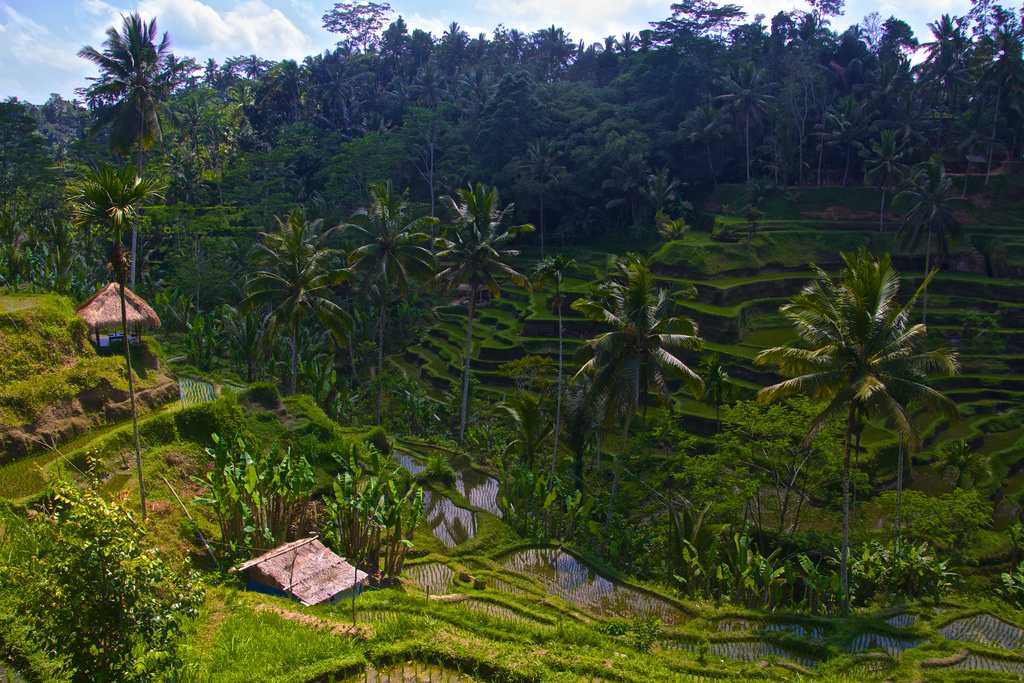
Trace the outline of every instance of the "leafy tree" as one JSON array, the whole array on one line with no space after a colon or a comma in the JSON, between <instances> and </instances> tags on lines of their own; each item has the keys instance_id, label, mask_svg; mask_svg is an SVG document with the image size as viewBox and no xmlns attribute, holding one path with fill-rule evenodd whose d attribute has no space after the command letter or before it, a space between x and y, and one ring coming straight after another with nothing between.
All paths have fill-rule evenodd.
<instances>
[{"instance_id":1,"label":"leafy tree","mask_svg":"<svg viewBox=\"0 0 1024 683\"><path fill-rule=\"evenodd\" d=\"M567 274L578 267L576 261L570 257L562 254L546 258L537 264L534 273L534 280L540 286L550 280L554 283L555 291L552 303L557 312L558 320L558 370L556 390L556 402L553 451L551 472L553 476L556 467L561 429L561 407L564 390L563 379L563 340L564 336L563 321L563 313L564 301L562 295L562 287L563 281Z\"/></svg>"},{"instance_id":2,"label":"leafy tree","mask_svg":"<svg viewBox=\"0 0 1024 683\"><path fill-rule=\"evenodd\" d=\"M957 488L972 489L981 487L992 475L987 455L974 449L964 439L945 444L939 454L938 461L945 476L950 477Z\"/></svg>"},{"instance_id":3,"label":"leafy tree","mask_svg":"<svg viewBox=\"0 0 1024 683\"><path fill-rule=\"evenodd\" d=\"M332 9L326 11L322 17L323 29L341 35L338 45L366 51L376 48L379 42L379 34L391 9L390 3L384 2L359 2L348 1L335 3Z\"/></svg>"},{"instance_id":4,"label":"leafy tree","mask_svg":"<svg viewBox=\"0 0 1024 683\"><path fill-rule=\"evenodd\" d=\"M518 251L505 247L518 233L533 231L530 224L504 228L505 223L514 210L513 203L501 208L497 189L478 183L459 190L455 196L446 196L442 199L448 206L455 220L450 238L439 240L441 246L436 256L442 269L436 276L439 281L453 288L463 284L468 286L467 316L459 435L460 442L464 439L469 410L469 384L473 342L472 331L477 300L481 290L486 289L494 296L500 295L502 281L508 280L525 287L528 279L508 264L509 259L518 255Z\"/></svg>"},{"instance_id":5,"label":"leafy tree","mask_svg":"<svg viewBox=\"0 0 1024 683\"><path fill-rule=\"evenodd\" d=\"M125 228L137 220L139 207L147 199L157 196L161 189L156 179L139 177L130 165L120 169L104 164L88 171L84 178L70 190L73 222L80 227L94 227L107 233L113 243L109 262L113 270L120 294L123 347L133 425L133 434L142 518L146 517L145 491L142 469L142 457L138 426L138 417L134 387L134 377L127 324L125 290L130 257L123 251L122 240Z\"/></svg>"},{"instance_id":6,"label":"leafy tree","mask_svg":"<svg viewBox=\"0 0 1024 683\"><path fill-rule=\"evenodd\" d=\"M57 481L50 506L28 520L13 520L7 524L4 559L0 563L0 592L7 603L15 605L33 640L45 651L64 654L75 681L141 681L157 679L178 665L176 640L201 603L199 583L190 573L174 571L150 545L145 526L139 524L119 503L106 500L94 487L83 488L65 481Z\"/></svg>"},{"instance_id":7,"label":"leafy tree","mask_svg":"<svg viewBox=\"0 0 1024 683\"><path fill-rule=\"evenodd\" d=\"M337 339L345 339L350 318L347 312L331 299L332 289L346 281L350 276L349 271L332 265L335 253L324 245L326 234L322 230L322 220L308 221L300 209L295 209L283 218L276 218L278 229L275 233L261 233L263 264L247 281L248 294L242 304L249 309L268 307L275 329L286 328L289 333L290 354L289 393L295 393L298 379L299 330L302 322L308 316L316 317Z\"/></svg>"},{"instance_id":8,"label":"leafy tree","mask_svg":"<svg viewBox=\"0 0 1024 683\"><path fill-rule=\"evenodd\" d=\"M763 350L756 358L758 363L775 365L787 379L760 390L759 397L765 403L800 394L824 401L826 405L808 427L807 443L832 419L845 415L844 455L842 468L843 516L840 570L844 611L849 609L849 564L850 482L852 437L858 422L870 416L882 418L906 439L911 448L919 447L920 437L910 415L911 404L937 410L954 420L958 415L955 403L928 385L930 375L953 375L958 369L957 355L947 350L922 351L928 333L924 324L910 324L910 311L930 276L904 305L898 302L899 282L888 255L877 259L864 250L854 254L843 254L844 267L838 281L818 267L815 279L779 311L794 324L801 344Z\"/></svg>"},{"instance_id":9,"label":"leafy tree","mask_svg":"<svg viewBox=\"0 0 1024 683\"><path fill-rule=\"evenodd\" d=\"M546 140L536 140L528 146L525 158L521 161L519 167L520 173L527 177L530 185L535 188L538 200L540 251L542 260L544 257L545 235L545 194L548 189L556 184L565 172L564 167L558 165L555 151L552 145Z\"/></svg>"},{"instance_id":10,"label":"leafy tree","mask_svg":"<svg viewBox=\"0 0 1024 683\"><path fill-rule=\"evenodd\" d=\"M382 422L384 338L387 311L395 291L403 293L408 291L413 279L427 280L433 269L431 252L422 245L429 241L429 235L423 230L429 229L436 223L436 219L429 217L410 218L405 197L393 191L391 181L369 184L370 207L359 211L343 229L356 232L361 244L350 253L349 264L354 271L364 273L378 289L378 356L377 371L378 385L377 424Z\"/></svg>"},{"instance_id":11,"label":"leafy tree","mask_svg":"<svg viewBox=\"0 0 1024 683\"><path fill-rule=\"evenodd\" d=\"M729 375L718 354L714 353L705 357L701 364L700 373L703 379L705 388L704 395L705 399L715 407L716 432L721 432L721 424L720 413L722 403L726 401L730 392Z\"/></svg>"},{"instance_id":12,"label":"leafy tree","mask_svg":"<svg viewBox=\"0 0 1024 683\"><path fill-rule=\"evenodd\" d=\"M165 32L157 43L158 31L156 20L144 21L138 12L123 17L120 33L115 27L108 28L102 51L89 46L83 47L77 54L100 68L100 75L86 92L97 108L96 127L110 127L110 144L113 151L126 156L134 146L137 154L136 164L141 173L144 166L144 151L163 138L159 113L173 86L175 74L166 66L170 56L170 36ZM132 239L130 285L135 287L137 252L137 223L132 224Z\"/></svg>"},{"instance_id":13,"label":"leafy tree","mask_svg":"<svg viewBox=\"0 0 1024 683\"><path fill-rule=\"evenodd\" d=\"M537 454L553 431L552 424L543 413L539 398L525 392L516 392L504 401L498 404L497 409L507 415L513 421L515 438L507 447L517 450L521 464L532 470Z\"/></svg>"}]
</instances>

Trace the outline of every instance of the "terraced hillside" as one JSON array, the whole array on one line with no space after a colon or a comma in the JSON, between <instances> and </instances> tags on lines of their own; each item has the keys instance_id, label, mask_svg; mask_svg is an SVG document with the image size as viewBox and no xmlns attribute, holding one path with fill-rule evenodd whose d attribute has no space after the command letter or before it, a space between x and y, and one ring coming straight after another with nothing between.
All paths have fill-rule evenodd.
<instances>
[{"instance_id":1,"label":"terraced hillside","mask_svg":"<svg viewBox=\"0 0 1024 683\"><path fill-rule=\"evenodd\" d=\"M708 232L691 231L683 241L636 246L648 253L659 283L670 292L678 311L698 322L706 351L719 354L738 397L751 397L759 387L778 379L753 361L759 350L791 341L794 333L777 309L812 277L811 263L833 272L838 271L841 251L852 251L862 246L877 252L892 252L907 296L922 280L923 254L907 252L897 234L898 218L881 233L875 214L860 218L846 207L875 202L874 191L851 188L839 196L835 189L801 192L798 197L776 194L765 202L766 215L751 242L746 240L746 222L725 212L718 223L742 236L738 242L715 241ZM1003 494L1015 494L1024 487L1024 296L1024 229L1009 212L970 207L962 213L963 231L929 290L927 320L932 341L948 345L960 352L961 374L935 384L957 402L963 419L956 425L937 420L919 425L927 436L926 447L915 456L915 477L921 486L933 486L940 477L926 468L943 442L964 438L971 447L987 454ZM551 291L528 291L509 286L500 298L481 307L474 331L473 371L480 395L497 394L510 383L497 372L501 363L528 355L557 357L557 318L551 307ZM457 391L460 376L465 317L464 306L448 305L437 310L438 321L406 353L400 365L428 380L438 391ZM574 297L584 294L604 274L611 251L573 250L580 269L565 282L565 351L570 363L581 342L599 329L569 308ZM876 424L867 426L862 446L879 457L873 476L877 486L894 477L896 443L894 437ZM675 395L676 406L688 430L709 434L714 428L714 409L680 390ZM720 208L741 190L725 187L710 203ZM538 255L524 253L518 265L528 271ZM999 515L1009 512L1005 503Z\"/></svg>"}]
</instances>

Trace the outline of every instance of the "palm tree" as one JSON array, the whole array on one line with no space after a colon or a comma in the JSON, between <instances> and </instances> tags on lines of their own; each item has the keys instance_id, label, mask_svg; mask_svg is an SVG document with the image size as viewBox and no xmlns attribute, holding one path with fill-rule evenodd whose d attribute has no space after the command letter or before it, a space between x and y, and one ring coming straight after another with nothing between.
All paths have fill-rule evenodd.
<instances>
[{"instance_id":1,"label":"palm tree","mask_svg":"<svg viewBox=\"0 0 1024 683\"><path fill-rule=\"evenodd\" d=\"M322 220L307 221L301 210L295 209L283 218L275 218L279 229L273 233L261 233L263 240L260 246L265 261L262 267L251 276L247 284L248 294L242 305L249 310L264 306L268 307L273 325L289 329L290 352L289 393L295 393L297 385L299 330L302 320L309 315L315 316L337 339L345 339L349 324L349 317L346 311L331 300L331 289L347 280L351 273L345 269L333 267L334 251L323 246L328 233L322 232Z\"/></svg>"},{"instance_id":2,"label":"palm tree","mask_svg":"<svg viewBox=\"0 0 1024 683\"><path fill-rule=\"evenodd\" d=\"M531 183L536 189L538 198L539 218L539 233L541 257L544 258L545 238L545 193L548 188L558 182L559 178L564 174L565 169L557 164L557 159L555 151L551 144L544 140L536 140L528 145L526 157L520 162L520 172L529 177Z\"/></svg>"},{"instance_id":3,"label":"palm tree","mask_svg":"<svg viewBox=\"0 0 1024 683\"><path fill-rule=\"evenodd\" d=\"M110 126L110 147L117 154L127 155L135 147L137 168L141 174L144 164L144 151L162 139L159 113L173 86L175 74L167 68L167 60L171 56L169 35L165 32L157 43L158 30L155 18L147 23L137 12L122 17L122 27L120 32L114 27L108 28L102 51L86 45L78 52L78 56L91 62L99 68L100 75L88 89L89 100L98 105L96 125L100 127ZM137 251L137 224L132 224L130 286L135 287Z\"/></svg>"},{"instance_id":4,"label":"palm tree","mask_svg":"<svg viewBox=\"0 0 1024 683\"><path fill-rule=\"evenodd\" d=\"M143 481L141 449L138 426L138 418L126 315L125 284L129 258L123 251L122 240L125 228L137 219L139 206L148 199L158 196L161 189L156 180L140 178L130 165L120 169L104 164L90 170L80 182L73 186L71 192L72 220L75 225L81 227L95 227L108 231L112 244L110 260L120 292L122 338L133 426L133 434L142 518L146 518L145 486Z\"/></svg>"},{"instance_id":5,"label":"palm tree","mask_svg":"<svg viewBox=\"0 0 1024 683\"><path fill-rule=\"evenodd\" d=\"M394 192L391 181L370 183L368 190L371 200L370 206L359 211L343 229L355 231L363 243L350 253L349 262L352 269L365 274L378 289L379 296L377 332L378 336L378 354L377 373L378 393L376 413L377 425L382 422L384 338L387 311L394 289L406 293L413 278L428 278L433 269L431 252L422 245L431 239L425 230L430 230L437 220L428 216L412 219L407 214L408 206L405 196Z\"/></svg>"},{"instance_id":6,"label":"palm tree","mask_svg":"<svg viewBox=\"0 0 1024 683\"><path fill-rule=\"evenodd\" d=\"M439 239L440 249L436 255L442 267L436 278L453 289L462 284L469 285L468 307L460 416L459 441L463 440L468 419L469 405L469 384L473 341L472 332L476 304L480 290L486 288L494 296L500 296L501 281L507 279L524 287L528 280L508 263L518 252L505 247L518 233L533 231L533 226L528 224L506 228L502 226L515 209L513 203L501 208L497 189L478 183L459 190L454 197L445 195L442 199L450 208L456 220L451 239Z\"/></svg>"},{"instance_id":7,"label":"palm tree","mask_svg":"<svg viewBox=\"0 0 1024 683\"><path fill-rule=\"evenodd\" d=\"M878 186L881 192L879 227L880 232L884 232L886 199L888 192L897 187L906 171L906 166L902 163L904 152L893 130L883 130L878 141L871 143L870 148L862 151L865 161L865 179Z\"/></svg>"},{"instance_id":8,"label":"palm tree","mask_svg":"<svg viewBox=\"0 0 1024 683\"><path fill-rule=\"evenodd\" d=\"M921 351L928 335L925 324L910 324L910 314L916 300L931 278L931 273L905 304L898 303L899 281L888 255L878 258L863 250L855 254L843 254L844 268L837 282L822 269L815 267L816 278L779 311L792 322L800 338L797 345L767 349L756 356L758 365L774 364L788 379L760 390L758 399L769 402L800 394L827 402L810 426L804 442L808 442L831 420L845 414L846 421L842 470L843 512L840 575L844 611L849 609L848 569L850 506L850 467L852 439L859 424L869 417L883 418L913 448L920 447L920 437L910 415L910 404L939 410L954 419L957 415L956 404L927 384L930 375L952 375L958 370L957 354L945 349Z\"/></svg>"},{"instance_id":9,"label":"palm tree","mask_svg":"<svg viewBox=\"0 0 1024 683\"><path fill-rule=\"evenodd\" d=\"M549 280L554 283L555 295L552 303L557 311L558 321L558 370L557 374L555 423L554 428L554 441L551 468L552 476L555 471L558 454L561 425L561 407L563 391L563 312L562 286L565 275L578 267L576 261L568 256L561 254L552 257L548 257L537 264L534 273L534 280L540 287Z\"/></svg>"},{"instance_id":10,"label":"palm tree","mask_svg":"<svg viewBox=\"0 0 1024 683\"><path fill-rule=\"evenodd\" d=\"M769 94L776 84L767 82L767 73L752 63L746 63L739 68L735 77L729 76L723 78L721 84L725 92L717 98L734 111L744 122L744 133L746 156L746 179L748 183L751 178L751 157L750 128L752 123L756 123L766 111L774 96Z\"/></svg>"},{"instance_id":11,"label":"palm tree","mask_svg":"<svg viewBox=\"0 0 1024 683\"><path fill-rule=\"evenodd\" d=\"M679 128L681 134L692 144L701 144L705 150L709 170L713 185L717 185L717 177L714 166L712 152L712 144L721 138L724 133L725 126L720 111L715 107L711 98L707 97L689 113Z\"/></svg>"},{"instance_id":12,"label":"palm tree","mask_svg":"<svg viewBox=\"0 0 1024 683\"><path fill-rule=\"evenodd\" d=\"M716 433L721 431L720 409L727 396L729 388L729 376L725 367L721 362L720 356L716 353L705 358L701 368L705 385L704 398L715 407L716 423Z\"/></svg>"},{"instance_id":13,"label":"palm tree","mask_svg":"<svg viewBox=\"0 0 1024 683\"><path fill-rule=\"evenodd\" d=\"M592 380L591 395L605 397L609 409L621 413L623 420L622 450L626 450L632 419L643 400L653 388L665 400L670 396L666 377L670 373L680 376L695 395L703 394L704 381L674 353L687 349L699 349L701 345L696 323L685 316L670 316L666 314L669 303L668 295L663 289L655 291L653 275L644 260L637 255L630 255L616 262L614 276L601 287L598 298L580 298L571 306L589 319L607 326L611 329L587 341L581 353L585 361L575 377L590 376ZM609 524L618 486L619 468L615 468L607 519Z\"/></svg>"},{"instance_id":14,"label":"palm tree","mask_svg":"<svg viewBox=\"0 0 1024 683\"><path fill-rule=\"evenodd\" d=\"M982 75L982 83L994 85L995 95L992 116L992 128L988 148L986 170L986 186L990 179L996 135L1000 118L1000 106L1005 92L1007 100L1018 98L1024 85L1024 65L1022 65L1022 54L1024 46L1020 29L1003 21L998 24L992 32L990 39L994 53L994 58L986 67Z\"/></svg>"},{"instance_id":15,"label":"palm tree","mask_svg":"<svg viewBox=\"0 0 1024 683\"><path fill-rule=\"evenodd\" d=\"M958 200L952 184L941 161L933 158L917 167L908 186L896 196L896 200L904 200L908 208L905 215L903 229L905 243L916 250L920 245L922 233L926 234L925 257L925 267L926 283L930 281L932 242L937 239L940 256L947 257L951 241L959 236L960 225L954 213L954 206ZM922 322L927 323L928 293L926 287L923 293L923 309Z\"/></svg>"},{"instance_id":16,"label":"palm tree","mask_svg":"<svg viewBox=\"0 0 1024 683\"><path fill-rule=\"evenodd\" d=\"M512 421L516 438L508 447L518 450L520 462L531 470L537 455L545 440L552 434L552 424L545 417L541 408L539 399L526 392L516 392L505 401L498 404L497 408L506 414Z\"/></svg>"}]
</instances>

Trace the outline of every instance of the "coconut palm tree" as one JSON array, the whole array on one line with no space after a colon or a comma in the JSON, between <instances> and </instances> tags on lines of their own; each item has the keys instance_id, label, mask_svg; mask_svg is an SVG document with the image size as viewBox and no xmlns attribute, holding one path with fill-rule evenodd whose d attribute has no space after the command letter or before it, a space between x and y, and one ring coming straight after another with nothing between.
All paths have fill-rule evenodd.
<instances>
[{"instance_id":1,"label":"coconut palm tree","mask_svg":"<svg viewBox=\"0 0 1024 683\"><path fill-rule=\"evenodd\" d=\"M880 418L901 435L912 449L920 447L921 438L911 418L911 406L939 410L954 420L957 415L956 404L927 384L931 375L953 375L959 368L956 354L946 349L922 350L928 336L925 324L910 324L910 315L916 300L931 279L930 274L904 305L898 301L899 279L888 255L877 259L865 250L842 256L845 265L838 281L816 266L816 278L779 311L793 323L800 340L794 345L763 350L756 358L758 365L775 365L787 379L759 391L759 400L769 402L800 394L824 401L824 407L810 425L805 441L810 441L830 420L846 417L842 476L843 502L842 540L840 562L841 587L844 610L849 610L849 585L848 581L851 447L855 432L865 419Z\"/></svg>"},{"instance_id":2,"label":"coconut palm tree","mask_svg":"<svg viewBox=\"0 0 1024 683\"><path fill-rule=\"evenodd\" d=\"M436 276L439 281L452 288L467 284L469 288L460 416L459 441L463 440L468 419L469 405L469 385L472 350L472 333L476 303L481 289L487 289L494 296L500 296L502 281L509 280L521 286L527 286L527 278L507 263L520 252L505 247L518 233L533 231L533 226L528 224L510 227L503 226L514 210L514 203L501 208L497 189L479 183L461 189L453 196L445 196L441 200L448 205L455 218L451 239L439 238L440 249L436 255L442 269Z\"/></svg>"},{"instance_id":3,"label":"coconut palm tree","mask_svg":"<svg viewBox=\"0 0 1024 683\"><path fill-rule=\"evenodd\" d=\"M130 165L119 169L105 164L88 171L82 180L72 186L70 196L73 223L80 227L93 227L107 231L112 243L110 262L118 284L120 293L122 336L133 428L133 436L142 518L146 518L145 490L142 471L142 459L130 348L127 325L125 287L130 257L123 251L122 240L125 229L137 220L139 208L144 201L160 195L161 187L155 179L139 177Z\"/></svg>"},{"instance_id":4,"label":"coconut palm tree","mask_svg":"<svg viewBox=\"0 0 1024 683\"><path fill-rule=\"evenodd\" d=\"M555 471L557 462L561 424L561 407L563 392L563 342L564 338L563 329L563 314L562 283L567 274L578 267L576 261L568 256L561 254L552 257L548 257L537 264L534 273L534 281L539 287L550 281L554 283L555 294L552 303L557 312L558 322L558 366L556 390L556 403L553 450L551 468L552 476Z\"/></svg>"},{"instance_id":5,"label":"coconut palm tree","mask_svg":"<svg viewBox=\"0 0 1024 683\"><path fill-rule=\"evenodd\" d=\"M524 176L528 177L530 184L536 189L538 201L539 219L539 233L541 257L544 258L545 240L545 198L546 190L557 183L565 172L565 168L558 165L556 152L551 144L545 140L537 140L529 144L525 158L521 161L519 170Z\"/></svg>"},{"instance_id":6,"label":"coconut palm tree","mask_svg":"<svg viewBox=\"0 0 1024 683\"><path fill-rule=\"evenodd\" d=\"M616 263L613 275L601 288L598 297L577 299L571 306L587 318L611 328L586 342L582 350L583 364L575 377L590 376L592 380L591 395L605 397L608 412L618 413L623 417L622 449L626 449L632 419L645 397L654 389L662 399L669 399L668 376L672 374L681 377L695 395L703 394L704 381L675 354L678 350L699 349L701 345L695 322L683 316L668 316L669 297L664 290L655 290L653 274L639 255L628 255ZM615 467L606 523L609 523L617 491L620 468Z\"/></svg>"},{"instance_id":7,"label":"coconut palm tree","mask_svg":"<svg viewBox=\"0 0 1024 683\"><path fill-rule=\"evenodd\" d=\"M551 434L553 429L552 424L544 415L538 398L526 392L516 392L506 400L497 405L497 409L503 412L511 419L516 437L508 446L517 450L522 464L531 469L544 442Z\"/></svg>"},{"instance_id":8,"label":"coconut palm tree","mask_svg":"<svg viewBox=\"0 0 1024 683\"><path fill-rule=\"evenodd\" d=\"M354 231L361 244L350 253L349 262L352 269L365 274L369 282L376 286L379 296L377 331L378 335L378 358L377 369L378 391L376 414L377 423L381 424L383 405L383 380L384 338L387 308L395 291L406 292L414 278L427 279L433 271L431 252L424 246L430 239L428 232L438 220L428 216L412 219L408 215L408 207L405 195L394 192L391 181L370 183L368 190L371 200L370 206L357 212L348 224L341 226L343 230Z\"/></svg>"},{"instance_id":9,"label":"coconut palm tree","mask_svg":"<svg viewBox=\"0 0 1024 683\"><path fill-rule=\"evenodd\" d=\"M110 127L110 146L115 153L127 155L135 148L137 168L141 174L144 164L144 152L162 139L159 114L174 85L175 73L166 66L170 56L170 36L165 32L159 40L156 19L145 22L139 13L123 16L120 33L115 27L109 27L101 51L87 45L78 52L78 56L91 62L99 68L101 74L87 90L90 101L97 104L96 127ZM132 225L130 278L130 286L135 287L137 250L137 223Z\"/></svg>"},{"instance_id":10,"label":"coconut palm tree","mask_svg":"<svg viewBox=\"0 0 1024 683\"><path fill-rule=\"evenodd\" d=\"M751 125L757 123L765 113L774 96L770 94L775 84L767 82L767 73L752 63L746 63L739 68L735 76L728 76L722 79L721 85L725 92L717 98L733 111L744 122L744 131L746 167L746 179L748 183L751 179L751 150L750 131Z\"/></svg>"},{"instance_id":11,"label":"coconut palm tree","mask_svg":"<svg viewBox=\"0 0 1024 683\"><path fill-rule=\"evenodd\" d=\"M716 432L720 432L721 428L720 410L722 403L726 401L729 390L729 375L725 367L721 362L720 356L716 353L708 356L701 365L701 371L705 384L704 398L715 407Z\"/></svg>"},{"instance_id":12,"label":"coconut palm tree","mask_svg":"<svg viewBox=\"0 0 1024 683\"><path fill-rule=\"evenodd\" d=\"M886 202L887 194L899 185L906 171L906 166L902 161L905 154L901 146L897 140L895 130L883 130L878 141L871 143L870 148L861 150L865 161L865 179L879 187L881 193L879 223L879 231L884 232Z\"/></svg>"},{"instance_id":13,"label":"coconut palm tree","mask_svg":"<svg viewBox=\"0 0 1024 683\"><path fill-rule=\"evenodd\" d=\"M714 166L712 152L712 144L721 139L725 132L726 126L720 111L714 105L712 100L709 96L693 109L679 127L679 132L692 144L698 144L704 147L712 183L717 186L717 176Z\"/></svg>"},{"instance_id":14,"label":"coconut palm tree","mask_svg":"<svg viewBox=\"0 0 1024 683\"><path fill-rule=\"evenodd\" d=\"M937 240L939 253L944 257L948 256L951 241L959 237L960 225L954 213L958 197L941 161L934 159L917 166L907 187L897 195L896 200L903 200L907 206L903 227L904 240L908 246L915 249L919 248L922 235L926 235L924 272L927 277L931 271L932 242ZM922 322L927 323L928 293L925 287L922 299L923 314Z\"/></svg>"},{"instance_id":15,"label":"coconut palm tree","mask_svg":"<svg viewBox=\"0 0 1024 683\"><path fill-rule=\"evenodd\" d=\"M289 331L290 352L289 393L295 393L297 387L299 330L302 321L309 316L316 318L338 339L345 339L350 321L347 312L331 300L332 289L346 281L351 275L350 271L335 266L333 262L337 255L323 243L329 232L322 231L322 220L307 221L301 210L295 209L283 218L276 218L278 230L272 233L261 233L263 240L260 247L264 261L262 267L251 276L247 283L248 294L243 301L243 307L249 310L260 307L267 307L274 327L283 327Z\"/></svg>"}]
</instances>

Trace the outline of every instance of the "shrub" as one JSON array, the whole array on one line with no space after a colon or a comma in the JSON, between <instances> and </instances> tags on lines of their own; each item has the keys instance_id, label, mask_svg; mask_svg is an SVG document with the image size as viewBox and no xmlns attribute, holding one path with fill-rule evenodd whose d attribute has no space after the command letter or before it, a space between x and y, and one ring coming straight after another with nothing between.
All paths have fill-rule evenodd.
<instances>
[{"instance_id":1,"label":"shrub","mask_svg":"<svg viewBox=\"0 0 1024 683\"><path fill-rule=\"evenodd\" d=\"M426 461L424 469L417 475L417 479L421 481L434 481L452 485L458 475L455 470L443 454L438 453L429 456Z\"/></svg>"},{"instance_id":2,"label":"shrub","mask_svg":"<svg viewBox=\"0 0 1024 683\"><path fill-rule=\"evenodd\" d=\"M271 382L263 382L250 385L240 396L241 400L255 404L266 409L271 410L278 408L281 404L281 398L277 385Z\"/></svg>"},{"instance_id":3,"label":"shrub","mask_svg":"<svg viewBox=\"0 0 1024 683\"><path fill-rule=\"evenodd\" d=\"M125 681L160 679L160 673L177 664L177 637L187 619L194 616L202 597L194 576L175 573L146 543L145 531L118 502L109 503L93 488L81 490L71 483L58 481L49 511L30 520L21 522L13 533L9 527L4 546L9 550L0 566L0 595L16 604L23 622L41 651L61 653L74 671L74 680Z\"/></svg>"},{"instance_id":4,"label":"shrub","mask_svg":"<svg viewBox=\"0 0 1024 683\"><path fill-rule=\"evenodd\" d=\"M168 414L162 414L146 421L140 425L140 436L149 446L172 443L178 439L178 433L174 415Z\"/></svg>"},{"instance_id":5,"label":"shrub","mask_svg":"<svg viewBox=\"0 0 1024 683\"><path fill-rule=\"evenodd\" d=\"M1017 567L1009 572L1005 572L1000 575L1000 585L998 589L999 594L1008 602L1018 608L1024 607L1024 562L1021 562Z\"/></svg>"},{"instance_id":6,"label":"shrub","mask_svg":"<svg viewBox=\"0 0 1024 683\"><path fill-rule=\"evenodd\" d=\"M178 412L174 417L178 433L182 439L189 440L205 445L212 443L211 437L215 432L224 440L232 443L244 435L244 415L235 397L227 395L215 401L189 407Z\"/></svg>"}]
</instances>

